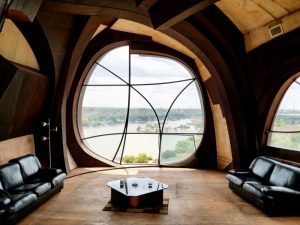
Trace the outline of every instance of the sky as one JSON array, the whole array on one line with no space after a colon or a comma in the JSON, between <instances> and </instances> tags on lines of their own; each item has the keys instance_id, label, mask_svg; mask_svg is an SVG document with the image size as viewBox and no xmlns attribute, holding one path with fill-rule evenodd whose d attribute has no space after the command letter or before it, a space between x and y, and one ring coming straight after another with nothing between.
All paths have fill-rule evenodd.
<instances>
[{"instance_id":1,"label":"sky","mask_svg":"<svg viewBox=\"0 0 300 225\"><path fill-rule=\"evenodd\" d=\"M287 109L300 110L300 85L295 82L288 88L288 89L285 94L280 104L279 108L282 109ZM299 78L297 80L300 84L300 78Z\"/></svg>"},{"instance_id":2,"label":"sky","mask_svg":"<svg viewBox=\"0 0 300 225\"><path fill-rule=\"evenodd\" d=\"M187 67L177 61L164 57L150 56L143 56L136 54L131 56L131 84L150 83L157 83L175 81L189 79L193 78L193 76ZM97 61L103 67L96 64L91 68L89 77L84 84L109 84L126 85L129 81L129 50L128 46L124 46L112 50L107 53ZM98 86L88 87L87 85L83 102L83 107L127 107L128 97L128 86L112 86L108 87ZM177 83L156 85L134 86L137 90L145 96L155 108L169 108L173 101L182 89L188 85L191 81L185 81ZM197 88L195 82L186 89L178 99L178 103L174 104L174 107L195 108L201 108L201 104ZM132 108L150 107L145 100L133 89L131 89L132 94L131 103ZM104 67L118 75L120 79L105 69Z\"/></svg>"}]
</instances>

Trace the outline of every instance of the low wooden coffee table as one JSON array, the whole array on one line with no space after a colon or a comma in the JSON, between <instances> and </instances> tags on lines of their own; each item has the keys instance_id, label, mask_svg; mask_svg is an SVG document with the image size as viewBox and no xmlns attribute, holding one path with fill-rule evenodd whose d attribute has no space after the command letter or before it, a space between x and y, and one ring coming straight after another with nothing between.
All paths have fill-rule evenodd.
<instances>
[{"instance_id":1,"label":"low wooden coffee table","mask_svg":"<svg viewBox=\"0 0 300 225\"><path fill-rule=\"evenodd\" d=\"M163 203L163 190L168 188L168 185L162 183L153 179L145 177L133 177L120 180L116 180L108 182L107 184L111 189L111 203L116 206L123 207L129 207L127 206L136 207L150 207L161 206Z\"/></svg>"}]
</instances>

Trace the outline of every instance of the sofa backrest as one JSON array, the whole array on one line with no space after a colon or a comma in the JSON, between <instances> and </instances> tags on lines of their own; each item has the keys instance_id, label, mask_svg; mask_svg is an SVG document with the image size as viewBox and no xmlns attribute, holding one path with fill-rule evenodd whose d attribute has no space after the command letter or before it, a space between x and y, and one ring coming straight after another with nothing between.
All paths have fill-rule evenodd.
<instances>
[{"instance_id":1,"label":"sofa backrest","mask_svg":"<svg viewBox=\"0 0 300 225\"><path fill-rule=\"evenodd\" d=\"M269 183L272 185L286 187L298 190L299 192L300 190L300 168L288 165L282 163L278 163L275 167L270 177L270 179Z\"/></svg>"},{"instance_id":2,"label":"sofa backrest","mask_svg":"<svg viewBox=\"0 0 300 225\"><path fill-rule=\"evenodd\" d=\"M16 163L10 163L0 166L0 178L2 185L5 190L9 190L14 188L24 183L23 178L21 172L20 166Z\"/></svg>"},{"instance_id":3,"label":"sofa backrest","mask_svg":"<svg viewBox=\"0 0 300 225\"><path fill-rule=\"evenodd\" d=\"M20 165L22 174L24 179L24 180L37 174L39 171L41 167L40 163L36 156L32 155L26 155L24 156L10 160L10 162L18 163Z\"/></svg>"},{"instance_id":4,"label":"sofa backrest","mask_svg":"<svg viewBox=\"0 0 300 225\"><path fill-rule=\"evenodd\" d=\"M275 161L263 156L259 156L253 160L249 168L254 175L259 178L266 182L268 181L271 174L273 170L275 165Z\"/></svg>"}]
</instances>

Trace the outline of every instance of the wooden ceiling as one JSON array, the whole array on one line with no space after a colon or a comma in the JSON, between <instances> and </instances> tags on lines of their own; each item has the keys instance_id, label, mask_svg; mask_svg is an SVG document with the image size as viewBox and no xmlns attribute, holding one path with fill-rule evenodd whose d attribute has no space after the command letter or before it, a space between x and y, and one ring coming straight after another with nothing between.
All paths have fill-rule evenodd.
<instances>
[{"instance_id":1,"label":"wooden ceiling","mask_svg":"<svg viewBox=\"0 0 300 225\"><path fill-rule=\"evenodd\" d=\"M178 0L174 1L164 0L76 0L45 0L42 5L41 10L52 11L67 13L86 15L97 15L114 17L141 22L146 25L151 26L159 30L163 30L208 7L214 4L231 20L244 35L245 39L245 47L247 52L267 42L272 39L269 32L269 28L276 24L281 24L284 34L300 27L300 0L199 0L195 1L189 0Z\"/></svg>"},{"instance_id":2,"label":"wooden ceiling","mask_svg":"<svg viewBox=\"0 0 300 225\"><path fill-rule=\"evenodd\" d=\"M233 22L245 36L245 40L246 50L249 51L266 42L272 39L269 33L269 27L275 24L281 24L284 32L285 33L300 27L300 0L221 0L215 4Z\"/></svg>"},{"instance_id":3,"label":"wooden ceiling","mask_svg":"<svg viewBox=\"0 0 300 225\"><path fill-rule=\"evenodd\" d=\"M264 25L268 24L277 19L279 19L292 13L298 10L300 6L300 0L222 0L215 4L235 23L235 24L240 30L244 34L248 33Z\"/></svg>"}]
</instances>

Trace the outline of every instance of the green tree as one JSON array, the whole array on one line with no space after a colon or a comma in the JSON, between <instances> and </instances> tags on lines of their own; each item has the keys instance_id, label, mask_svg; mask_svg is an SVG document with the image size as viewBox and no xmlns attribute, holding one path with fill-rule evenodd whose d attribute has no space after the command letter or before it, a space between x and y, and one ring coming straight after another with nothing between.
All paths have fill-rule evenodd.
<instances>
[{"instance_id":1,"label":"green tree","mask_svg":"<svg viewBox=\"0 0 300 225\"><path fill-rule=\"evenodd\" d=\"M151 159L152 161L152 157L147 155L146 153L141 153L137 156L136 157L134 161L134 163L148 163Z\"/></svg>"},{"instance_id":2,"label":"green tree","mask_svg":"<svg viewBox=\"0 0 300 225\"><path fill-rule=\"evenodd\" d=\"M126 156L123 156L122 162L127 163L133 163L135 159L135 157L134 156L130 156L124 155Z\"/></svg>"},{"instance_id":3,"label":"green tree","mask_svg":"<svg viewBox=\"0 0 300 225\"><path fill-rule=\"evenodd\" d=\"M145 153L141 153L136 156L131 156L133 155L129 156L127 155L123 156L122 162L127 163L147 163L152 160L154 159L150 156L149 156Z\"/></svg>"},{"instance_id":4,"label":"green tree","mask_svg":"<svg viewBox=\"0 0 300 225\"><path fill-rule=\"evenodd\" d=\"M164 159L168 159L176 157L176 152L173 150L168 150L162 153L162 158Z\"/></svg>"}]
</instances>

